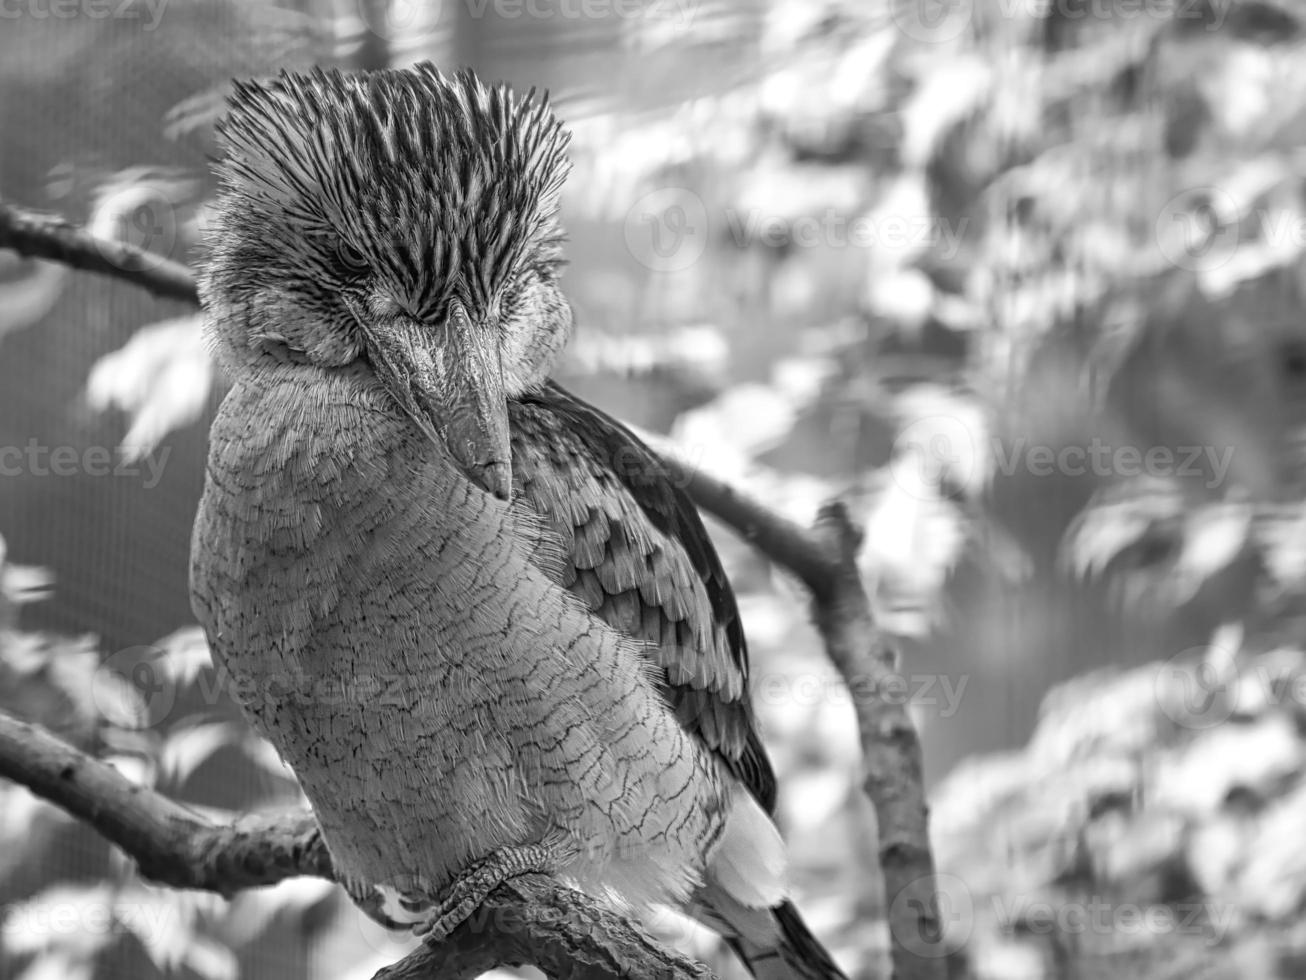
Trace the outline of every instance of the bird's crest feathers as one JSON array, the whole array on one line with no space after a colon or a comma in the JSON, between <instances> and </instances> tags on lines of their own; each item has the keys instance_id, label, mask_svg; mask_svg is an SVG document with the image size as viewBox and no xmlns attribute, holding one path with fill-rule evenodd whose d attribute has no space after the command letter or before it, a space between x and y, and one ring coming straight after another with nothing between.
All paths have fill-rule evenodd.
<instances>
[{"instance_id":1,"label":"bird's crest feathers","mask_svg":"<svg viewBox=\"0 0 1306 980\"><path fill-rule=\"evenodd\" d=\"M237 82L229 101L229 113L217 131L228 153L219 175L234 204L274 210L307 239L328 238L344 265L365 256L408 286L414 312L436 313L456 290L469 305L487 305L528 251L556 251L560 237L555 227L559 193L569 168L565 155L569 134L555 118L545 96L516 96L505 86L486 87L469 70L447 77L428 63L408 69L352 74L317 69L308 73L283 72L273 80Z\"/></svg>"}]
</instances>

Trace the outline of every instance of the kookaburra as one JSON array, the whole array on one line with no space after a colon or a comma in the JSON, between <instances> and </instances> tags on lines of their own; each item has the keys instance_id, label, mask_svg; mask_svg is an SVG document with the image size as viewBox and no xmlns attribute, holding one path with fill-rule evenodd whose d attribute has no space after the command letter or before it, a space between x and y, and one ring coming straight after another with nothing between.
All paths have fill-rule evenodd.
<instances>
[{"instance_id":1,"label":"kookaburra","mask_svg":"<svg viewBox=\"0 0 1306 980\"><path fill-rule=\"evenodd\" d=\"M386 921L450 929L457 921L431 922L473 866L484 885L531 866L605 901L678 906L718 929L759 977L842 977L786 898L784 845L771 818L776 786L749 704L747 651L735 599L695 508L634 434L546 379L571 333L571 310L558 285L563 261L557 212L568 136L544 101L424 66L351 75L320 71L237 85L219 133L226 155L201 287L210 339L232 385L217 415L192 547L192 604L249 717L294 770L315 811L336 867L355 901Z\"/></svg>"}]
</instances>

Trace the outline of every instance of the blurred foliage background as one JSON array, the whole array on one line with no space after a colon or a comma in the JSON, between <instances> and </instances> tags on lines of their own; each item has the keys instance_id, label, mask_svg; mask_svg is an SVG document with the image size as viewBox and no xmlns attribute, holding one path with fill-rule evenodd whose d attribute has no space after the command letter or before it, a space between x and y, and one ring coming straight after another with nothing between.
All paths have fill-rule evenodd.
<instances>
[{"instance_id":1,"label":"blurred foliage background","mask_svg":"<svg viewBox=\"0 0 1306 980\"><path fill-rule=\"evenodd\" d=\"M1301 978L1305 973L1306 688L1300 629L1306 550L1301 428L1306 415L1306 331L1301 318L1306 228L1306 8L1294 0L925 0L483 0L125 0L67 5L25 0L5 6L0 36L0 196L185 261L200 261L214 124L229 78L320 65L365 69L429 58L521 86L546 86L576 135L565 214L571 238L568 286L581 329L559 378L584 396L805 522L824 498L844 494L867 529L862 565L882 622L903 648L903 691L922 730L954 976L990 980L1103 977ZM0 446L22 448L23 465L0 480L0 700L170 795L214 812L298 804L294 780L226 702L188 608L185 570L210 415L222 391L207 362L194 311L118 283L0 252ZM95 836L22 790L0 784L0 977L362 977L402 954L405 942L372 928L323 882L294 882L229 901L152 889ZM750 636L759 709L781 779L780 816L794 853L794 891L813 926L858 976L887 975L872 812L860 795L852 709L808 624L801 591L736 539L717 533ZM668 917L657 925L733 977L735 968L707 934ZM92 471L88 448L121 449L115 472ZM57 476L53 448L68 447L82 463Z\"/></svg>"}]
</instances>

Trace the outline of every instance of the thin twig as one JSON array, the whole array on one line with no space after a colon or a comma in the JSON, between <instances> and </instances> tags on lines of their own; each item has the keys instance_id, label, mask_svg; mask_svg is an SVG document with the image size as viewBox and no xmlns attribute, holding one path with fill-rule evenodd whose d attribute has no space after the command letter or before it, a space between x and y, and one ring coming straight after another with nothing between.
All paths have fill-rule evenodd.
<instances>
[{"instance_id":1,"label":"thin twig","mask_svg":"<svg viewBox=\"0 0 1306 980\"><path fill-rule=\"evenodd\" d=\"M127 243L96 236L59 216L42 214L13 207L0 202L0 245L27 257L56 261L80 270L92 272L130 282L160 297L198 304L198 295L193 274L185 265Z\"/></svg>"},{"instance_id":2,"label":"thin twig","mask_svg":"<svg viewBox=\"0 0 1306 980\"><path fill-rule=\"evenodd\" d=\"M685 488L697 505L720 519L763 555L793 573L816 596L826 594L838 580L840 566L810 531L765 505L749 494L739 490L677 458L672 449L659 452L667 473L676 484Z\"/></svg>"}]
</instances>

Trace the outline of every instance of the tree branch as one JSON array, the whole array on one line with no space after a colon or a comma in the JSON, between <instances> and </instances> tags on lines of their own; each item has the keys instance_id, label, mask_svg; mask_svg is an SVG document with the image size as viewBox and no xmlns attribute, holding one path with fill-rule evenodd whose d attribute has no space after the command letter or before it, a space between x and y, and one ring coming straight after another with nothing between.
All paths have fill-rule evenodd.
<instances>
[{"instance_id":1,"label":"tree branch","mask_svg":"<svg viewBox=\"0 0 1306 980\"><path fill-rule=\"evenodd\" d=\"M731 527L763 554L796 575L812 593L814 619L829 655L853 694L865 767L864 789L877 814L895 980L941 980L946 976L919 744L915 729L900 698L886 696L898 675L897 655L876 627L855 558L860 537L842 504L826 505L812 529L803 528L745 494L663 452L668 474L681 481L698 505ZM94 793L69 800L63 781L42 784L46 790L62 790L62 798L27 785L87 820L135 857L145 838L166 841L169 856L201 859L192 883L158 878L166 883L213 888L213 881L268 883L246 878L280 873L284 854L292 860L328 861L319 838L308 839L309 825L254 825L238 840L215 836L216 828L190 827L211 849L180 843L178 814L157 809L152 823L137 825L119 815L101 827ZM57 218L34 216L0 204L0 245L30 256L64 261L75 267L131 281L157 294L198 303L193 277L186 268L128 245L95 238ZM618 962L610 942L596 959L586 960L582 933L550 933L551 947L528 930L500 938L523 962L547 949L557 953L558 976L609 976L602 971ZM603 927L610 938L620 931L601 917L608 914L572 891L566 902L555 882L552 894L564 920L575 910L594 917L585 928ZM525 878L518 880L496 908L509 917L536 914L539 895ZM486 943L466 947L465 970L488 970L498 948ZM667 959L652 976L692 976L693 965L661 950ZM630 925L622 923L620 949L645 956L658 947L630 938ZM420 976L410 957L383 975L391 978ZM122 790L101 776L95 787L121 802ZM437 951L424 946L428 956L448 956L461 928ZM312 868L286 872L331 876L316 863ZM167 861L148 867L182 875ZM473 976L473 972L458 972L449 962L444 975ZM219 853L228 863L215 878ZM584 973L586 962L600 972ZM127 785L139 800L141 789Z\"/></svg>"},{"instance_id":2,"label":"tree branch","mask_svg":"<svg viewBox=\"0 0 1306 980\"><path fill-rule=\"evenodd\" d=\"M87 755L41 728L0 713L0 775L24 786L95 828L105 838L120 847L136 861L143 875L163 885L212 891L227 896L241 889L272 884L296 874L332 878L330 859L311 814L300 813L274 817L247 815L226 826L218 826L193 811L145 787L131 782L114 768Z\"/></svg>"},{"instance_id":3,"label":"tree branch","mask_svg":"<svg viewBox=\"0 0 1306 980\"><path fill-rule=\"evenodd\" d=\"M298 874L335 880L330 855L310 812L241 816L230 825L219 825L150 789L131 782L112 767L81 752L42 729L0 712L0 776L19 784L85 822L135 860L143 876L166 886L207 890L228 896L244 888L273 884ZM471 978L502 965L534 964L555 977L594 980L651 975L676 980L703 980L712 976L705 968L657 943L647 933L584 895L541 875L530 875L508 881L496 889L477 912L438 945L425 944L376 976L385 980Z\"/></svg>"},{"instance_id":4,"label":"tree branch","mask_svg":"<svg viewBox=\"0 0 1306 980\"><path fill-rule=\"evenodd\" d=\"M732 528L766 556L795 574L813 595L813 617L828 654L850 690L857 719L865 770L863 789L876 811L879 837L879 858L884 878L894 980L944 980L947 974L925 795L921 746L914 726L900 697L885 695L901 688L898 657L876 626L855 557L862 538L841 502L823 506L813 530L803 528L742 492L663 453L669 474L686 486L697 505Z\"/></svg>"},{"instance_id":5,"label":"tree branch","mask_svg":"<svg viewBox=\"0 0 1306 980\"><path fill-rule=\"evenodd\" d=\"M127 243L96 236L56 215L46 215L15 208L0 201L0 245L27 257L56 261L77 269L128 281L160 297L198 304L198 294L193 274L185 265Z\"/></svg>"}]
</instances>

